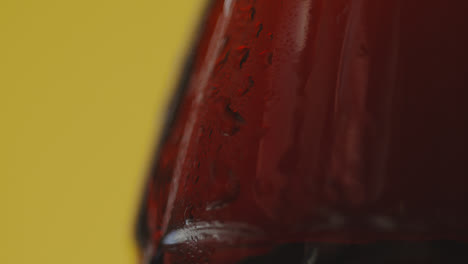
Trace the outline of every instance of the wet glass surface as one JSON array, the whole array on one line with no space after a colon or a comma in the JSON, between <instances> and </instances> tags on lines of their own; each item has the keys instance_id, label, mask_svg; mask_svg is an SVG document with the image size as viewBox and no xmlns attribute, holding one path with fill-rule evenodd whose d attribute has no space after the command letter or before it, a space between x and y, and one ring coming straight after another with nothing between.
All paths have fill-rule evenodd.
<instances>
[{"instance_id":1,"label":"wet glass surface","mask_svg":"<svg viewBox=\"0 0 468 264\"><path fill-rule=\"evenodd\" d=\"M468 89L468 23L465 17L468 5L460 1L449 5L440 1L332 0L275 0L213 1L193 63L161 147L150 179L142 217L142 244L155 263L452 263L466 258L468 230L468 177Z\"/></svg>"}]
</instances>

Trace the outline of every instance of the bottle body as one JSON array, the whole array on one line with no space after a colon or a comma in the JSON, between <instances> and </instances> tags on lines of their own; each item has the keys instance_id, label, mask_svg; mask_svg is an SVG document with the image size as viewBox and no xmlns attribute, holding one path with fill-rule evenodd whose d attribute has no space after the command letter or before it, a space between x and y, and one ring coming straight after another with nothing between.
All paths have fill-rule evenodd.
<instances>
[{"instance_id":1,"label":"bottle body","mask_svg":"<svg viewBox=\"0 0 468 264\"><path fill-rule=\"evenodd\" d=\"M360 253L356 263L372 263L367 261L390 261L384 256L393 257L393 263L408 263L404 256L414 255L413 263L439 263L435 254L442 260L455 256L462 258L468 236L468 212L465 208L468 201L468 142L467 67L468 23L463 20L466 4L445 5L436 1L308 1L226 0L213 2L199 44L187 84L167 136L163 141L148 187L145 222L148 227L150 252L163 252L165 263L261 263L269 258L286 263L301 263L315 259L313 263L341 263ZM349 256L339 261L338 255ZM378 258L372 254L381 251Z\"/></svg>"}]
</instances>

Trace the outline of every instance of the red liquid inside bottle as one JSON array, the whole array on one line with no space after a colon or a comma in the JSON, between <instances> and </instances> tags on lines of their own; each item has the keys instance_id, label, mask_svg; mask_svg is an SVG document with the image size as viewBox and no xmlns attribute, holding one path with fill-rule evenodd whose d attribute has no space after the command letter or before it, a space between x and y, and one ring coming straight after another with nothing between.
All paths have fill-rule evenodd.
<instances>
[{"instance_id":1,"label":"red liquid inside bottle","mask_svg":"<svg viewBox=\"0 0 468 264\"><path fill-rule=\"evenodd\" d=\"M186 82L182 87L151 175L140 221L140 235L147 259L153 263L318 263L468 263L468 22L465 18L468 6L464 1L449 3L433 0L396 1L378 0L220 0L212 3Z\"/></svg>"}]
</instances>

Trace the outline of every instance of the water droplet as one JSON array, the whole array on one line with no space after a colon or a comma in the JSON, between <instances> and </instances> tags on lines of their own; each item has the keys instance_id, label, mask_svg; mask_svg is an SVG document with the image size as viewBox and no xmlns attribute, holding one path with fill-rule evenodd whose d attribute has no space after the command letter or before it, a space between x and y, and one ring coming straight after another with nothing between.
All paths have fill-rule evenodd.
<instances>
[{"instance_id":1,"label":"water droplet","mask_svg":"<svg viewBox=\"0 0 468 264\"><path fill-rule=\"evenodd\" d=\"M241 123L245 123L245 119L238 113L238 111L232 109L231 104L227 104L225 109L228 116L229 116L237 122Z\"/></svg>"},{"instance_id":2,"label":"water droplet","mask_svg":"<svg viewBox=\"0 0 468 264\"><path fill-rule=\"evenodd\" d=\"M253 86L254 85L254 81L252 77L253 76L248 76L247 79L246 83L238 90L239 95L242 96L243 96L248 93Z\"/></svg>"},{"instance_id":3,"label":"water droplet","mask_svg":"<svg viewBox=\"0 0 468 264\"><path fill-rule=\"evenodd\" d=\"M198 184L197 183L199 179L199 175L196 175L194 178L194 184Z\"/></svg>"},{"instance_id":4,"label":"water droplet","mask_svg":"<svg viewBox=\"0 0 468 264\"><path fill-rule=\"evenodd\" d=\"M249 56L250 52L250 49L246 48L239 64L240 69L242 69L243 65L247 60Z\"/></svg>"},{"instance_id":5,"label":"water droplet","mask_svg":"<svg viewBox=\"0 0 468 264\"><path fill-rule=\"evenodd\" d=\"M268 64L271 65L272 65L273 55L273 54L271 51L268 55L267 60Z\"/></svg>"},{"instance_id":6,"label":"water droplet","mask_svg":"<svg viewBox=\"0 0 468 264\"><path fill-rule=\"evenodd\" d=\"M219 57L216 64L214 73L218 73L224 66L227 62L229 58L230 54L230 50L228 50L223 56Z\"/></svg>"},{"instance_id":7,"label":"water droplet","mask_svg":"<svg viewBox=\"0 0 468 264\"><path fill-rule=\"evenodd\" d=\"M257 27L258 29L256 35L257 39L258 38L260 34L263 29L263 25L261 22Z\"/></svg>"},{"instance_id":8,"label":"water droplet","mask_svg":"<svg viewBox=\"0 0 468 264\"><path fill-rule=\"evenodd\" d=\"M253 6L250 10L250 21L253 21L255 17L256 11L256 10Z\"/></svg>"},{"instance_id":9,"label":"water droplet","mask_svg":"<svg viewBox=\"0 0 468 264\"><path fill-rule=\"evenodd\" d=\"M216 96L220 91L219 87L215 86L212 86L210 91L210 95L212 96Z\"/></svg>"}]
</instances>

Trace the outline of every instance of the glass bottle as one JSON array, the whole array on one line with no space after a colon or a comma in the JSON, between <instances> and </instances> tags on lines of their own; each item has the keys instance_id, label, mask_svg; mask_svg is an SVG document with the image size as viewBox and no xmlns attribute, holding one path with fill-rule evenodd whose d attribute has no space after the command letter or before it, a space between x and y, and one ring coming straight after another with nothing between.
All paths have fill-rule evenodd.
<instances>
[{"instance_id":1,"label":"glass bottle","mask_svg":"<svg viewBox=\"0 0 468 264\"><path fill-rule=\"evenodd\" d=\"M139 223L139 236L146 263L239 263L314 263L318 264L361 263L468 263L468 75L468 21L465 17L468 5L463 1L412 0L220 0L212 2L192 60L177 95L148 183Z\"/></svg>"}]
</instances>

